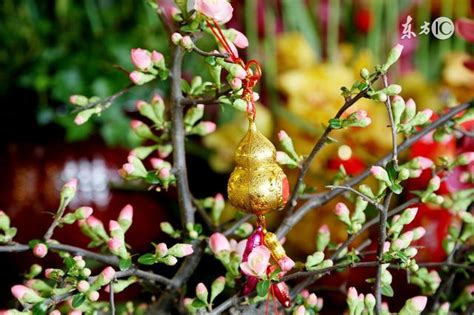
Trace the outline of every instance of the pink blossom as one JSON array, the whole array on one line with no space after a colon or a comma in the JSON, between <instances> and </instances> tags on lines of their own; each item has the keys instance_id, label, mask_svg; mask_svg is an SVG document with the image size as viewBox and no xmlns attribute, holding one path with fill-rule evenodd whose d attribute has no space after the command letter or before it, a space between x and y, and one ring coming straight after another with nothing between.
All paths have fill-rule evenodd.
<instances>
[{"instance_id":1,"label":"pink blossom","mask_svg":"<svg viewBox=\"0 0 474 315\"><path fill-rule=\"evenodd\" d=\"M49 315L61 315L61 312L57 310L54 310L50 312ZM1 315L1 311L0 313Z\"/></svg>"},{"instance_id":2,"label":"pink blossom","mask_svg":"<svg viewBox=\"0 0 474 315\"><path fill-rule=\"evenodd\" d=\"M258 246L249 254L247 262L244 262L240 264L241 269L246 275L253 276L260 278L266 277L265 276L271 254L267 247L261 245Z\"/></svg>"},{"instance_id":3,"label":"pink blossom","mask_svg":"<svg viewBox=\"0 0 474 315\"><path fill-rule=\"evenodd\" d=\"M383 253L385 253L389 251L390 247L390 242L386 241L385 243L384 241L383 249Z\"/></svg>"},{"instance_id":4,"label":"pink blossom","mask_svg":"<svg viewBox=\"0 0 474 315\"><path fill-rule=\"evenodd\" d=\"M217 23L222 24L226 23L232 18L233 8L227 0L196 0L195 2L194 9L200 13L210 18L214 19Z\"/></svg>"},{"instance_id":5,"label":"pink blossom","mask_svg":"<svg viewBox=\"0 0 474 315\"><path fill-rule=\"evenodd\" d=\"M413 112L417 111L416 110L416 105L415 101L411 98L407 100L405 106L406 106L406 110Z\"/></svg>"},{"instance_id":6,"label":"pink blossom","mask_svg":"<svg viewBox=\"0 0 474 315\"><path fill-rule=\"evenodd\" d=\"M422 111L420 112L427 118L425 119L430 119L433 114L433 110L429 109L425 109Z\"/></svg>"},{"instance_id":7,"label":"pink blossom","mask_svg":"<svg viewBox=\"0 0 474 315\"><path fill-rule=\"evenodd\" d=\"M136 101L135 105L137 110L140 111L141 108L147 104L146 102L142 100L137 100L139 101Z\"/></svg>"},{"instance_id":8,"label":"pink blossom","mask_svg":"<svg viewBox=\"0 0 474 315\"><path fill-rule=\"evenodd\" d=\"M388 180L388 175L384 168L383 168L380 166L372 166L370 170L371 174L376 178L380 180L384 181Z\"/></svg>"},{"instance_id":9,"label":"pink blossom","mask_svg":"<svg viewBox=\"0 0 474 315\"><path fill-rule=\"evenodd\" d=\"M426 306L427 302L427 297L425 296L417 296L411 299L411 300L416 311L420 312L423 311Z\"/></svg>"},{"instance_id":10,"label":"pink blossom","mask_svg":"<svg viewBox=\"0 0 474 315\"><path fill-rule=\"evenodd\" d=\"M302 293L300 293L303 298L305 298L309 297L310 294L308 290L306 289L302 291L300 292Z\"/></svg>"},{"instance_id":11,"label":"pink blossom","mask_svg":"<svg viewBox=\"0 0 474 315\"><path fill-rule=\"evenodd\" d=\"M176 45L178 45L181 41L183 37L180 33L175 32L175 33L172 34L171 39L172 43Z\"/></svg>"},{"instance_id":12,"label":"pink blossom","mask_svg":"<svg viewBox=\"0 0 474 315\"><path fill-rule=\"evenodd\" d=\"M335 209L334 211L337 216L348 216L349 214L349 210L345 204L341 202L340 202L336 204Z\"/></svg>"},{"instance_id":13,"label":"pink blossom","mask_svg":"<svg viewBox=\"0 0 474 315\"><path fill-rule=\"evenodd\" d=\"M456 20L455 25L456 33L460 36L467 41L471 43L474 43L474 20L466 18L461 18Z\"/></svg>"},{"instance_id":14,"label":"pink blossom","mask_svg":"<svg viewBox=\"0 0 474 315\"><path fill-rule=\"evenodd\" d=\"M134 172L135 168L133 165L134 164L128 163L124 163L122 167L125 172L130 175L131 174Z\"/></svg>"},{"instance_id":15,"label":"pink blossom","mask_svg":"<svg viewBox=\"0 0 474 315\"><path fill-rule=\"evenodd\" d=\"M355 116L357 120L361 120L365 118L367 118L367 112L364 110L359 110L355 112Z\"/></svg>"},{"instance_id":16,"label":"pink blossom","mask_svg":"<svg viewBox=\"0 0 474 315\"><path fill-rule=\"evenodd\" d=\"M199 283L196 287L196 294L199 295L203 294L203 293L207 292L207 288L206 287L203 283Z\"/></svg>"},{"instance_id":17,"label":"pink blossom","mask_svg":"<svg viewBox=\"0 0 474 315\"><path fill-rule=\"evenodd\" d=\"M218 254L223 251L230 251L231 249L230 244L226 237L223 234L219 233L215 233L210 236L209 243L209 245L211 250L214 254Z\"/></svg>"},{"instance_id":18,"label":"pink blossom","mask_svg":"<svg viewBox=\"0 0 474 315\"><path fill-rule=\"evenodd\" d=\"M48 249L46 245L42 243L39 243L35 245L33 249L33 254L37 257L42 258L46 256L48 251Z\"/></svg>"},{"instance_id":19,"label":"pink blossom","mask_svg":"<svg viewBox=\"0 0 474 315\"><path fill-rule=\"evenodd\" d=\"M145 70L149 69L152 65L152 61L150 52L141 48L131 49L131 58L132 62L137 69L141 70Z\"/></svg>"},{"instance_id":20,"label":"pink blossom","mask_svg":"<svg viewBox=\"0 0 474 315\"><path fill-rule=\"evenodd\" d=\"M127 204L121 211L119 215L118 220L123 220L132 221L133 217L133 207L129 204Z\"/></svg>"},{"instance_id":21,"label":"pink blossom","mask_svg":"<svg viewBox=\"0 0 474 315\"><path fill-rule=\"evenodd\" d=\"M93 211L94 210L90 207L81 207L76 210L76 213L78 217L78 219L86 219L92 215Z\"/></svg>"}]
</instances>

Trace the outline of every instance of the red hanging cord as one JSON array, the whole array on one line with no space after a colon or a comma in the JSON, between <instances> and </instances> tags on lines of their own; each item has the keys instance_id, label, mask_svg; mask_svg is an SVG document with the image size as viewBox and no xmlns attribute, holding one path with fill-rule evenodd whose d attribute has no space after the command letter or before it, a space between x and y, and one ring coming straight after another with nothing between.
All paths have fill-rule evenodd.
<instances>
[{"instance_id":1,"label":"red hanging cord","mask_svg":"<svg viewBox=\"0 0 474 315\"><path fill-rule=\"evenodd\" d=\"M259 63L255 60L251 60L246 63L240 58L234 54L227 40L217 22L211 18L212 24L207 19L206 21L207 25L213 34L224 49L229 55L230 60L232 63L241 65L245 70L247 74L246 78L243 81L243 88L242 97L247 103L247 112L249 116L252 120L255 120L256 113L256 109L255 102L253 95L253 89L258 82L261 76L261 68Z\"/></svg>"}]
</instances>

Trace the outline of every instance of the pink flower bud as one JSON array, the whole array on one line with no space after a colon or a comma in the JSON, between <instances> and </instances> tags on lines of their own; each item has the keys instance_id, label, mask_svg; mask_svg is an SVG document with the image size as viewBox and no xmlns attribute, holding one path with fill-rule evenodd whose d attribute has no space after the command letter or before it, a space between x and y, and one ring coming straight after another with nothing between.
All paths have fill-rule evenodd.
<instances>
[{"instance_id":1,"label":"pink flower bud","mask_svg":"<svg viewBox=\"0 0 474 315\"><path fill-rule=\"evenodd\" d=\"M78 310L74 310L70 312L69 311L68 315L82 315L82 311Z\"/></svg>"},{"instance_id":2,"label":"pink flower bud","mask_svg":"<svg viewBox=\"0 0 474 315\"><path fill-rule=\"evenodd\" d=\"M111 232L117 230L121 230L121 228L118 222L114 220L110 220L109 223L109 229Z\"/></svg>"},{"instance_id":3,"label":"pink flower bud","mask_svg":"<svg viewBox=\"0 0 474 315\"><path fill-rule=\"evenodd\" d=\"M11 291L14 297L19 300L23 299L23 298L31 289L23 285L14 285L11 289Z\"/></svg>"},{"instance_id":4,"label":"pink flower bud","mask_svg":"<svg viewBox=\"0 0 474 315\"><path fill-rule=\"evenodd\" d=\"M39 243L35 245L33 249L33 254L37 257L42 258L46 256L48 251L48 249L46 245L42 243Z\"/></svg>"},{"instance_id":5,"label":"pink flower bud","mask_svg":"<svg viewBox=\"0 0 474 315\"><path fill-rule=\"evenodd\" d=\"M91 215L86 220L87 225L91 228L93 229L97 227L103 227L103 223L98 219L95 217Z\"/></svg>"},{"instance_id":6,"label":"pink flower bud","mask_svg":"<svg viewBox=\"0 0 474 315\"><path fill-rule=\"evenodd\" d=\"M122 220L132 221L133 217L133 207L129 204L127 204L121 211L118 218L119 221Z\"/></svg>"},{"instance_id":7,"label":"pink flower bud","mask_svg":"<svg viewBox=\"0 0 474 315\"><path fill-rule=\"evenodd\" d=\"M68 188L74 191L74 193L77 189L78 180L75 178L73 178L69 180L63 187L63 189Z\"/></svg>"},{"instance_id":8,"label":"pink flower bud","mask_svg":"<svg viewBox=\"0 0 474 315\"><path fill-rule=\"evenodd\" d=\"M385 243L384 241L383 249L383 253L385 253L389 251L391 243L390 245L390 242L386 241Z\"/></svg>"},{"instance_id":9,"label":"pink flower bud","mask_svg":"<svg viewBox=\"0 0 474 315\"><path fill-rule=\"evenodd\" d=\"M358 298L358 293L355 287L350 287L348 290L348 295L347 293L348 299L353 300L357 300Z\"/></svg>"},{"instance_id":10,"label":"pink flower bud","mask_svg":"<svg viewBox=\"0 0 474 315\"><path fill-rule=\"evenodd\" d=\"M389 179L388 174L385 169L379 166L372 166L370 170L371 174L377 179L385 182L389 182Z\"/></svg>"},{"instance_id":11,"label":"pink flower bud","mask_svg":"<svg viewBox=\"0 0 474 315\"><path fill-rule=\"evenodd\" d=\"M165 180L169 179L170 175L170 169L166 168L161 168L159 172L159 174L158 174L160 179Z\"/></svg>"},{"instance_id":12,"label":"pink flower bud","mask_svg":"<svg viewBox=\"0 0 474 315\"><path fill-rule=\"evenodd\" d=\"M238 78L234 78L229 82L230 86L233 90L237 90L241 88L242 86L242 80Z\"/></svg>"},{"instance_id":13,"label":"pink flower bud","mask_svg":"<svg viewBox=\"0 0 474 315\"><path fill-rule=\"evenodd\" d=\"M309 296L310 294L308 290L306 289L302 291L301 291L300 295L304 298L310 297Z\"/></svg>"},{"instance_id":14,"label":"pink flower bud","mask_svg":"<svg viewBox=\"0 0 474 315\"><path fill-rule=\"evenodd\" d=\"M237 30L233 29L234 36L235 36L232 42L233 42L233 44L239 48L243 49L247 47L248 47L249 43L247 38L244 34Z\"/></svg>"},{"instance_id":15,"label":"pink flower bud","mask_svg":"<svg viewBox=\"0 0 474 315\"><path fill-rule=\"evenodd\" d=\"M129 75L130 80L136 85L142 85L154 79L155 77L154 75L150 74L146 74L139 71L132 71Z\"/></svg>"},{"instance_id":16,"label":"pink flower bud","mask_svg":"<svg viewBox=\"0 0 474 315\"><path fill-rule=\"evenodd\" d=\"M187 256L193 253L193 249L192 245L188 244L177 244L175 245L169 249L168 254L179 258Z\"/></svg>"},{"instance_id":17,"label":"pink flower bud","mask_svg":"<svg viewBox=\"0 0 474 315\"><path fill-rule=\"evenodd\" d=\"M401 54L404 48L405 47L401 44L398 44L392 48L397 54Z\"/></svg>"},{"instance_id":18,"label":"pink flower bud","mask_svg":"<svg viewBox=\"0 0 474 315\"><path fill-rule=\"evenodd\" d=\"M214 254L218 254L223 251L230 251L230 244L226 237L223 234L219 233L215 233L210 236L209 241L209 245L211 250Z\"/></svg>"},{"instance_id":19,"label":"pink flower bud","mask_svg":"<svg viewBox=\"0 0 474 315\"><path fill-rule=\"evenodd\" d=\"M349 214L349 210L345 204L341 202L340 202L336 204L335 209L334 211L336 215L341 217L344 216L348 216Z\"/></svg>"},{"instance_id":20,"label":"pink flower bud","mask_svg":"<svg viewBox=\"0 0 474 315\"><path fill-rule=\"evenodd\" d=\"M466 153L462 153L459 157L458 160L461 165L466 165L470 164L474 162L474 152L464 152Z\"/></svg>"},{"instance_id":21,"label":"pink flower bud","mask_svg":"<svg viewBox=\"0 0 474 315\"><path fill-rule=\"evenodd\" d=\"M47 268L44 273L45 273L45 277L48 279L50 279L54 270L53 268Z\"/></svg>"},{"instance_id":22,"label":"pink flower bud","mask_svg":"<svg viewBox=\"0 0 474 315\"><path fill-rule=\"evenodd\" d=\"M161 257L165 256L168 252L168 248L166 244L164 243L160 243L156 245L155 249L155 253L160 257Z\"/></svg>"},{"instance_id":23,"label":"pink flower bud","mask_svg":"<svg viewBox=\"0 0 474 315\"><path fill-rule=\"evenodd\" d=\"M429 182L428 186L432 191L436 191L438 190L440 186L441 180L439 176L434 176Z\"/></svg>"},{"instance_id":24,"label":"pink flower bud","mask_svg":"<svg viewBox=\"0 0 474 315\"><path fill-rule=\"evenodd\" d=\"M180 33L175 32L175 33L172 34L171 39L172 43L175 45L179 45L179 44L181 41L183 37Z\"/></svg>"},{"instance_id":25,"label":"pink flower bud","mask_svg":"<svg viewBox=\"0 0 474 315\"><path fill-rule=\"evenodd\" d=\"M330 231L327 224L325 224L321 226L318 231L319 233L328 234L330 233Z\"/></svg>"},{"instance_id":26,"label":"pink flower bud","mask_svg":"<svg viewBox=\"0 0 474 315\"><path fill-rule=\"evenodd\" d=\"M108 283L112 280L115 275L115 271L112 267L108 266L110 267L106 267L101 273L106 283Z\"/></svg>"},{"instance_id":27,"label":"pink flower bud","mask_svg":"<svg viewBox=\"0 0 474 315\"><path fill-rule=\"evenodd\" d=\"M421 312L423 311L426 306L427 302L427 297L425 296L417 296L411 299L411 300L416 311Z\"/></svg>"},{"instance_id":28,"label":"pink flower bud","mask_svg":"<svg viewBox=\"0 0 474 315\"><path fill-rule=\"evenodd\" d=\"M205 285L201 282L196 287L196 296L200 299L204 301L208 301L207 300L208 291Z\"/></svg>"},{"instance_id":29,"label":"pink flower bud","mask_svg":"<svg viewBox=\"0 0 474 315\"><path fill-rule=\"evenodd\" d=\"M414 238L416 240L417 240L423 237L426 233L426 232L425 228L421 227L418 227L413 230Z\"/></svg>"},{"instance_id":30,"label":"pink flower bud","mask_svg":"<svg viewBox=\"0 0 474 315\"><path fill-rule=\"evenodd\" d=\"M82 280L78 282L77 286L77 290L82 293L87 292L89 290L90 286L90 284L86 281L84 280Z\"/></svg>"},{"instance_id":31,"label":"pink flower bud","mask_svg":"<svg viewBox=\"0 0 474 315\"><path fill-rule=\"evenodd\" d=\"M422 170L430 168L433 165L433 161L427 158L420 156L415 158L416 161Z\"/></svg>"},{"instance_id":32,"label":"pink flower bud","mask_svg":"<svg viewBox=\"0 0 474 315\"><path fill-rule=\"evenodd\" d=\"M131 127L132 129L136 129L140 128L143 124L141 121L137 120L132 120L131 123Z\"/></svg>"},{"instance_id":33,"label":"pink flower bud","mask_svg":"<svg viewBox=\"0 0 474 315\"><path fill-rule=\"evenodd\" d=\"M152 103L154 104L159 103L163 103L163 100L160 94L156 93L155 93L152 98Z\"/></svg>"},{"instance_id":34,"label":"pink flower bud","mask_svg":"<svg viewBox=\"0 0 474 315\"><path fill-rule=\"evenodd\" d=\"M146 102L142 100L137 100L139 101L136 101L135 105L137 110L140 111L141 108L147 104Z\"/></svg>"},{"instance_id":35,"label":"pink flower bud","mask_svg":"<svg viewBox=\"0 0 474 315\"><path fill-rule=\"evenodd\" d=\"M117 253L121 248L123 244L121 240L118 238L114 237L110 239L109 240L107 244L109 249L112 253Z\"/></svg>"},{"instance_id":36,"label":"pink flower bud","mask_svg":"<svg viewBox=\"0 0 474 315\"><path fill-rule=\"evenodd\" d=\"M303 306L305 305L300 305L300 307L299 305L293 313L293 315L305 315L306 311L305 307Z\"/></svg>"},{"instance_id":37,"label":"pink flower bud","mask_svg":"<svg viewBox=\"0 0 474 315\"><path fill-rule=\"evenodd\" d=\"M404 212L405 216L406 215L410 222L414 219L417 213L418 209L417 207L412 207L414 208L407 208Z\"/></svg>"},{"instance_id":38,"label":"pink flower bud","mask_svg":"<svg viewBox=\"0 0 474 315\"><path fill-rule=\"evenodd\" d=\"M137 69L142 70L146 70L152 67L152 64L151 55L149 51L139 48L137 48L131 50L131 58L132 62Z\"/></svg>"},{"instance_id":39,"label":"pink flower bud","mask_svg":"<svg viewBox=\"0 0 474 315\"><path fill-rule=\"evenodd\" d=\"M285 256L278 261L278 265L280 266L281 270L285 272L290 270L294 267L295 263L292 259L286 256Z\"/></svg>"},{"instance_id":40,"label":"pink flower bud","mask_svg":"<svg viewBox=\"0 0 474 315\"><path fill-rule=\"evenodd\" d=\"M440 307L440 310L445 312L449 311L450 305L450 303L448 302L443 303Z\"/></svg>"},{"instance_id":41,"label":"pink flower bud","mask_svg":"<svg viewBox=\"0 0 474 315\"><path fill-rule=\"evenodd\" d=\"M278 133L278 137L279 141L283 141L289 138L288 134L283 130L280 130Z\"/></svg>"},{"instance_id":42,"label":"pink flower bud","mask_svg":"<svg viewBox=\"0 0 474 315\"><path fill-rule=\"evenodd\" d=\"M98 300L99 298L99 292L97 291L92 291L90 292L89 292L87 296L89 300L94 302Z\"/></svg>"},{"instance_id":43,"label":"pink flower bud","mask_svg":"<svg viewBox=\"0 0 474 315\"><path fill-rule=\"evenodd\" d=\"M191 298L184 298L183 301L183 305L186 306L191 305L193 301L193 299Z\"/></svg>"},{"instance_id":44,"label":"pink flower bud","mask_svg":"<svg viewBox=\"0 0 474 315\"><path fill-rule=\"evenodd\" d=\"M73 259L78 267L81 268L83 268L87 265L86 264L82 256L74 256Z\"/></svg>"},{"instance_id":45,"label":"pink flower bud","mask_svg":"<svg viewBox=\"0 0 474 315\"><path fill-rule=\"evenodd\" d=\"M151 59L154 64L156 65L160 63L164 60L164 58L162 54L154 50L153 50L151 55Z\"/></svg>"},{"instance_id":46,"label":"pink flower bud","mask_svg":"<svg viewBox=\"0 0 474 315\"><path fill-rule=\"evenodd\" d=\"M207 121L205 121L201 123L204 127L205 133L208 134L214 132L216 129L216 124L213 122Z\"/></svg>"},{"instance_id":47,"label":"pink flower bud","mask_svg":"<svg viewBox=\"0 0 474 315\"><path fill-rule=\"evenodd\" d=\"M430 109L426 109L421 112L424 116L425 116L427 120L429 120L433 114L433 111Z\"/></svg>"},{"instance_id":48,"label":"pink flower bud","mask_svg":"<svg viewBox=\"0 0 474 315\"><path fill-rule=\"evenodd\" d=\"M126 164L123 164L122 168L126 173L127 174L132 175L135 170L135 166L134 168L133 164L129 163L124 163Z\"/></svg>"},{"instance_id":49,"label":"pink flower bud","mask_svg":"<svg viewBox=\"0 0 474 315\"><path fill-rule=\"evenodd\" d=\"M81 125L85 123L86 121L86 120L82 115L78 114L78 116L77 114L74 120L74 123L77 125Z\"/></svg>"},{"instance_id":50,"label":"pink flower bud","mask_svg":"<svg viewBox=\"0 0 474 315\"><path fill-rule=\"evenodd\" d=\"M357 120L361 120L367 117L367 112L364 110L358 110L357 112L356 110L355 116Z\"/></svg>"},{"instance_id":51,"label":"pink flower bud","mask_svg":"<svg viewBox=\"0 0 474 315\"><path fill-rule=\"evenodd\" d=\"M317 305L317 296L313 293L311 293L306 299L305 301L308 306L313 307Z\"/></svg>"},{"instance_id":52,"label":"pink flower bud","mask_svg":"<svg viewBox=\"0 0 474 315\"><path fill-rule=\"evenodd\" d=\"M190 50L194 47L194 44L190 36L184 36L181 40L181 44L185 49Z\"/></svg>"},{"instance_id":53,"label":"pink flower bud","mask_svg":"<svg viewBox=\"0 0 474 315\"><path fill-rule=\"evenodd\" d=\"M90 207L80 207L75 211L77 218L77 219L81 220L86 219L92 215L93 211L94 210Z\"/></svg>"},{"instance_id":54,"label":"pink flower bud","mask_svg":"<svg viewBox=\"0 0 474 315\"><path fill-rule=\"evenodd\" d=\"M72 104L76 104L78 97L77 95L71 95L69 98L69 102Z\"/></svg>"},{"instance_id":55,"label":"pink flower bud","mask_svg":"<svg viewBox=\"0 0 474 315\"><path fill-rule=\"evenodd\" d=\"M160 169L165 163L166 162L162 159L158 158L153 158L151 159L150 160L151 164L154 169Z\"/></svg>"},{"instance_id":56,"label":"pink flower bud","mask_svg":"<svg viewBox=\"0 0 474 315\"><path fill-rule=\"evenodd\" d=\"M54 310L50 312L49 315L61 315L61 312L57 310ZM0 313L1 315L1 311ZM5 315L7 315L6 313Z\"/></svg>"}]
</instances>

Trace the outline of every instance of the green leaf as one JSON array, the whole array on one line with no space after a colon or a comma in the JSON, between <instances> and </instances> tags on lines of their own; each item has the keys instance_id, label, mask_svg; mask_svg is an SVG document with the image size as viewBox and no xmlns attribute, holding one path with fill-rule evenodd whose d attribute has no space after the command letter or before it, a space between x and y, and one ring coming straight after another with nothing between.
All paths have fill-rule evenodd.
<instances>
[{"instance_id":1,"label":"green leaf","mask_svg":"<svg viewBox=\"0 0 474 315\"><path fill-rule=\"evenodd\" d=\"M398 195L399 193L400 195L403 190L403 187L399 184L394 183L394 184L391 185L390 188L392 191L394 193Z\"/></svg>"},{"instance_id":2,"label":"green leaf","mask_svg":"<svg viewBox=\"0 0 474 315\"><path fill-rule=\"evenodd\" d=\"M265 280L258 282L256 288L258 296L262 297L267 295L268 292L270 287L270 281L268 280Z\"/></svg>"},{"instance_id":3,"label":"green leaf","mask_svg":"<svg viewBox=\"0 0 474 315\"><path fill-rule=\"evenodd\" d=\"M391 161L391 162L387 164L386 169L387 172L390 180L393 183L396 179L398 175L398 174L397 170L393 161Z\"/></svg>"},{"instance_id":4,"label":"green leaf","mask_svg":"<svg viewBox=\"0 0 474 315\"><path fill-rule=\"evenodd\" d=\"M190 85L189 84L186 80L182 79L181 82L181 88L184 93L189 93L190 89Z\"/></svg>"},{"instance_id":5,"label":"green leaf","mask_svg":"<svg viewBox=\"0 0 474 315\"><path fill-rule=\"evenodd\" d=\"M119 266L120 270L124 271L130 268L132 264L132 262L131 258L125 259L123 259L123 258L119 260Z\"/></svg>"},{"instance_id":6,"label":"green leaf","mask_svg":"<svg viewBox=\"0 0 474 315\"><path fill-rule=\"evenodd\" d=\"M160 184L161 182L157 175L155 171L149 171L144 179L148 184L157 185L155 184Z\"/></svg>"},{"instance_id":7,"label":"green leaf","mask_svg":"<svg viewBox=\"0 0 474 315\"><path fill-rule=\"evenodd\" d=\"M328 123L329 123L329 126L333 129L340 129L342 127L342 123L341 119L331 118L333 119L330 119Z\"/></svg>"},{"instance_id":8,"label":"green leaf","mask_svg":"<svg viewBox=\"0 0 474 315\"><path fill-rule=\"evenodd\" d=\"M67 268L68 269L72 268L75 264L75 262L73 258L69 256L65 256L63 261Z\"/></svg>"},{"instance_id":9,"label":"green leaf","mask_svg":"<svg viewBox=\"0 0 474 315\"><path fill-rule=\"evenodd\" d=\"M86 298L86 296L85 295L81 293L82 294L76 294L73 299L72 302L73 309L74 308L76 308L80 306L85 302Z\"/></svg>"},{"instance_id":10,"label":"green leaf","mask_svg":"<svg viewBox=\"0 0 474 315\"><path fill-rule=\"evenodd\" d=\"M28 243L29 248L32 249L39 243L41 243L41 240L37 239L32 239L34 240L30 240Z\"/></svg>"},{"instance_id":11,"label":"green leaf","mask_svg":"<svg viewBox=\"0 0 474 315\"><path fill-rule=\"evenodd\" d=\"M383 295L388 297L392 297L394 296L394 292L392 287L388 284L382 284L381 288L382 294Z\"/></svg>"},{"instance_id":12,"label":"green leaf","mask_svg":"<svg viewBox=\"0 0 474 315\"><path fill-rule=\"evenodd\" d=\"M151 253L147 253L139 257L138 260L139 263L145 265L152 265L156 263L157 261L157 260L154 254Z\"/></svg>"},{"instance_id":13,"label":"green leaf","mask_svg":"<svg viewBox=\"0 0 474 315\"><path fill-rule=\"evenodd\" d=\"M201 300L196 298L196 300L195 298L191 305L195 308L199 309L205 307L206 307L206 303Z\"/></svg>"},{"instance_id":14,"label":"green leaf","mask_svg":"<svg viewBox=\"0 0 474 315\"><path fill-rule=\"evenodd\" d=\"M42 302L40 303L35 304L32 310L32 314L35 315L43 315L47 314L48 305L45 303Z\"/></svg>"}]
</instances>

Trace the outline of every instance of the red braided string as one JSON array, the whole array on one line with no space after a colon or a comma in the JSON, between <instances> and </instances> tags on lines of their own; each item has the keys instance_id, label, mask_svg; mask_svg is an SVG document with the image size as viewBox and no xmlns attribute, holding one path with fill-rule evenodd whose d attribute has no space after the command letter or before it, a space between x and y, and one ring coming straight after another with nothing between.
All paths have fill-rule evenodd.
<instances>
[{"instance_id":1,"label":"red braided string","mask_svg":"<svg viewBox=\"0 0 474 315\"><path fill-rule=\"evenodd\" d=\"M256 110L255 101L253 95L253 89L258 82L261 76L261 68L259 63L255 60L251 60L246 63L240 58L236 56L230 47L228 42L217 22L211 18L212 24L207 19L206 21L207 25L220 44L222 45L224 49L229 55L229 57L232 63L241 65L247 73L246 77L243 81L243 90L242 97L247 103L247 113L252 120L255 120L256 114Z\"/></svg>"}]
</instances>

